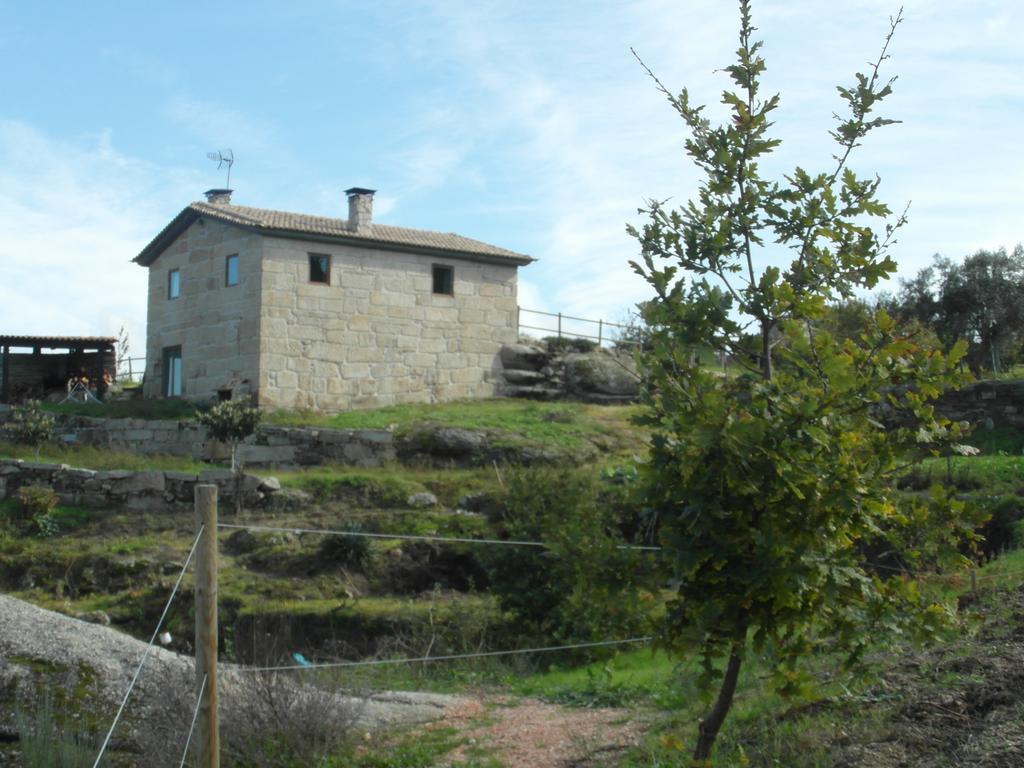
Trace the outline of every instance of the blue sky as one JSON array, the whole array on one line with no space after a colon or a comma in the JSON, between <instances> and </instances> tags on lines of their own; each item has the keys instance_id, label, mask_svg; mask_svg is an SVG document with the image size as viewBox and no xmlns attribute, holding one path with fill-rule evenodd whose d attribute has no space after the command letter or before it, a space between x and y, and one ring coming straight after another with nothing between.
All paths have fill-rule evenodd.
<instances>
[{"instance_id":1,"label":"blue sky","mask_svg":"<svg viewBox=\"0 0 1024 768\"><path fill-rule=\"evenodd\" d=\"M0 2L0 332L114 335L123 323L131 333L133 354L143 353L146 272L129 261L184 205L225 180L205 153L229 146L237 156L232 182L236 203L344 217L345 187L377 188L376 221L455 232L536 256L539 262L519 272L522 306L617 321L648 292L626 265L637 249L624 230L646 198L687 200L698 179L682 153L683 126L629 53L632 45L672 90L685 86L714 113L725 78L714 69L729 64L736 45L736 4L727 0L638 0L631 2L366 2L236 3ZM894 251L903 276L917 271L937 252L953 257L1023 240L1018 222L1024 189L1024 155L1018 135L1024 119L1024 55L1018 41L1024 13L1014 0L905 0L905 22L897 33L887 71L900 77L884 114L905 121L873 136L854 159L855 170L882 175L882 197L897 209L911 202L910 221ZM765 89L783 94L775 131L785 142L766 170L825 169L832 151L827 134L839 102L834 89L875 56L898 4L876 0L838 0L827 5L811 0L761 0L753 8L768 65Z\"/></svg>"}]
</instances>

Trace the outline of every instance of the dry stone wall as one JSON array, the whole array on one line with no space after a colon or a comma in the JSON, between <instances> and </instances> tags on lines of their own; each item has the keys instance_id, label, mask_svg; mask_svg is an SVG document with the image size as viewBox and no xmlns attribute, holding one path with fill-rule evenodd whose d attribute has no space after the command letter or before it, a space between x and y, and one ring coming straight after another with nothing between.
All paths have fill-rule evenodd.
<instances>
[{"instance_id":1,"label":"dry stone wall","mask_svg":"<svg viewBox=\"0 0 1024 768\"><path fill-rule=\"evenodd\" d=\"M234 475L228 470L213 469L198 473L152 471L134 472L117 470L111 471L97 471L75 468L61 464L36 463L0 458L0 500L14 496L22 486L43 486L53 489L58 495L62 504L105 509L124 509L151 512L179 511L193 504L195 486L200 483L217 484L220 499L233 500L236 488ZM276 479L244 475L241 482L242 502L248 505L270 503L270 498L282 488Z\"/></svg>"},{"instance_id":2,"label":"dry stone wall","mask_svg":"<svg viewBox=\"0 0 1024 768\"><path fill-rule=\"evenodd\" d=\"M258 432L245 440L239 447L239 458L247 466L313 466L327 464L342 464L367 467L380 465L396 457L394 437L388 430L343 430L262 426ZM193 421L127 419L97 419L85 417L63 417L57 422L56 439L68 445L81 445L145 455L165 455L187 457L202 461L225 460L229 455L227 447L209 439L205 427Z\"/></svg>"}]
</instances>

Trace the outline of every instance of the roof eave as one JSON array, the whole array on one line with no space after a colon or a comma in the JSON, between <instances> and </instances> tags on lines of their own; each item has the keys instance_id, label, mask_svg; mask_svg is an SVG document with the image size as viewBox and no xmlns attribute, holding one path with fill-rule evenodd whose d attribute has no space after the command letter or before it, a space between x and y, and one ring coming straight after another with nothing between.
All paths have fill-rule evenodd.
<instances>
[{"instance_id":1,"label":"roof eave","mask_svg":"<svg viewBox=\"0 0 1024 768\"><path fill-rule=\"evenodd\" d=\"M424 245L403 244L366 237L348 236L341 234L312 233L292 230L241 225L236 223L233 225L252 230L268 236L327 243L340 243L359 246L367 246L395 252L435 256L435 257L506 266L526 266L537 260L527 255L508 256L438 248Z\"/></svg>"},{"instance_id":2,"label":"roof eave","mask_svg":"<svg viewBox=\"0 0 1024 768\"><path fill-rule=\"evenodd\" d=\"M217 216L215 212L206 210L200 211L190 205L182 210L132 261L146 267L151 266L169 245L196 220L204 216L215 219L221 223L266 236L314 242L339 243L361 246L370 246L388 251L426 255L451 259L506 266L526 266L537 260L527 255L509 256L439 248L423 245L404 244L366 237L348 236L341 234L313 233L305 231L266 227L256 223L245 223L226 217Z\"/></svg>"},{"instance_id":3,"label":"roof eave","mask_svg":"<svg viewBox=\"0 0 1024 768\"><path fill-rule=\"evenodd\" d=\"M150 266L176 238L190 226L201 214L190 206L184 209L159 233L153 239L132 261L146 267Z\"/></svg>"}]
</instances>

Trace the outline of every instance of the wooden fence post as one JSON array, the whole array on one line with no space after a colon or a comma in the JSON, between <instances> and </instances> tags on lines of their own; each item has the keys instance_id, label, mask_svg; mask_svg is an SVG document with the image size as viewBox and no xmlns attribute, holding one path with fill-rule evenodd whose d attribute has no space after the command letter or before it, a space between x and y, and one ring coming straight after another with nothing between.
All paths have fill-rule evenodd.
<instances>
[{"instance_id":1,"label":"wooden fence post","mask_svg":"<svg viewBox=\"0 0 1024 768\"><path fill-rule=\"evenodd\" d=\"M218 490L215 484L196 484L194 496L196 531L203 530L196 552L195 593L195 653L196 669L195 692L203 691L198 704L197 732L198 768L219 768L219 734L217 668L218 623L217 618L217 506Z\"/></svg>"}]
</instances>

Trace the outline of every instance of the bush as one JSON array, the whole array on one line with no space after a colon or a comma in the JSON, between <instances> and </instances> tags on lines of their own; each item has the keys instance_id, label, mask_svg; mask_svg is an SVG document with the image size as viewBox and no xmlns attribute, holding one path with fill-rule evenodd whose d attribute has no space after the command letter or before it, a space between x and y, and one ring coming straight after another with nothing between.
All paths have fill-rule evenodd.
<instances>
[{"instance_id":1,"label":"bush","mask_svg":"<svg viewBox=\"0 0 1024 768\"><path fill-rule=\"evenodd\" d=\"M53 417L43 411L38 401L30 400L13 408L11 412L11 417L5 429L16 443L30 446L36 449L37 459L40 446L52 439L55 421Z\"/></svg>"},{"instance_id":2,"label":"bush","mask_svg":"<svg viewBox=\"0 0 1024 768\"><path fill-rule=\"evenodd\" d=\"M57 494L50 488L43 486L22 486L17 493L17 500L21 519L27 520L51 515L59 500Z\"/></svg>"},{"instance_id":3,"label":"bush","mask_svg":"<svg viewBox=\"0 0 1024 768\"><path fill-rule=\"evenodd\" d=\"M322 540L318 551L320 559L327 564L358 570L363 570L371 562L373 553L370 539L362 536L334 535L327 535ZM344 529L353 533L362 533L363 529L357 523Z\"/></svg>"},{"instance_id":4,"label":"bush","mask_svg":"<svg viewBox=\"0 0 1024 768\"><path fill-rule=\"evenodd\" d=\"M229 764L258 768L278 768L282 766L320 766L350 743L353 729L360 720L362 704L354 698L343 698L337 694L272 673L241 675L234 685L229 706L223 708L221 738L222 754Z\"/></svg>"},{"instance_id":5,"label":"bush","mask_svg":"<svg viewBox=\"0 0 1024 768\"><path fill-rule=\"evenodd\" d=\"M197 420L206 427L212 437L231 446L232 469L235 469L235 455L238 443L256 431L261 420L261 413L258 407L245 400L229 400L217 404L208 410L199 414Z\"/></svg>"},{"instance_id":6,"label":"bush","mask_svg":"<svg viewBox=\"0 0 1024 768\"><path fill-rule=\"evenodd\" d=\"M516 615L524 635L536 640L564 642L616 639L647 629L650 609L655 602L637 586L649 554L619 547L628 543L620 532L632 516L603 495L595 480L586 472L566 472L563 468L510 472L502 525L504 537L515 540L539 540L548 543L547 548L495 546L482 549L480 556L489 577L491 587L504 609Z\"/></svg>"},{"instance_id":7,"label":"bush","mask_svg":"<svg viewBox=\"0 0 1024 768\"><path fill-rule=\"evenodd\" d=\"M563 336L549 336L541 340L546 344L548 351L554 354L563 354L572 352L581 353L587 353L592 351L598 347L596 342L586 338Z\"/></svg>"}]
</instances>

